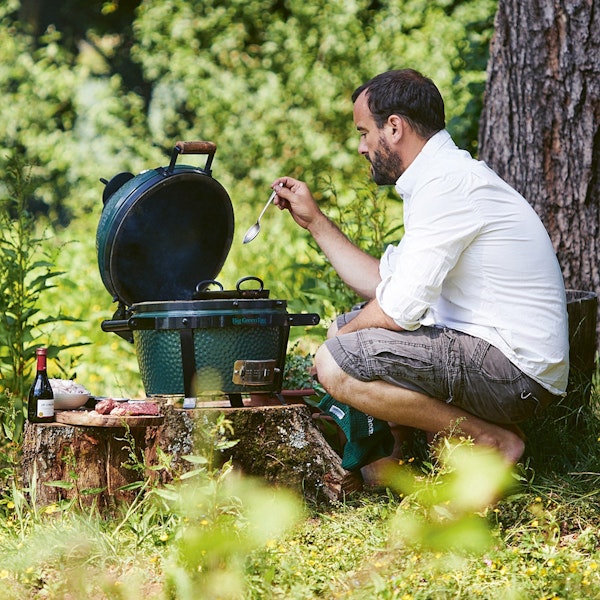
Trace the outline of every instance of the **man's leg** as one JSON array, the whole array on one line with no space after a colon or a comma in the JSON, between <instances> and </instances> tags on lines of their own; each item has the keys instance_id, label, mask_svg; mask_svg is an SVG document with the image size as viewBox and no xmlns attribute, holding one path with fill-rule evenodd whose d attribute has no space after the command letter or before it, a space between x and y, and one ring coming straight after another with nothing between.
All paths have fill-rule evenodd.
<instances>
[{"instance_id":1,"label":"man's leg","mask_svg":"<svg viewBox=\"0 0 600 600\"><path fill-rule=\"evenodd\" d=\"M516 463L524 452L524 443L518 435L504 428L474 416L458 407L417 392L379 380L365 382L355 379L343 371L334 360L326 346L322 346L318 351L315 358L319 381L329 393L339 401L374 417L401 425L409 426L432 433L437 433L448 429L454 424L460 421L460 429L477 444L497 449L510 463Z\"/></svg>"}]
</instances>

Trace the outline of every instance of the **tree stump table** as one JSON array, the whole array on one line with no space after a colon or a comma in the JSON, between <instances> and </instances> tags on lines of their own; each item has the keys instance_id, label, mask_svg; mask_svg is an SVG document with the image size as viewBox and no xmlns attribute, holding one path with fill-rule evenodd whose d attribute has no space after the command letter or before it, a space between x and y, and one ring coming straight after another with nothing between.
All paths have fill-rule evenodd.
<instances>
[{"instance_id":1,"label":"tree stump table","mask_svg":"<svg viewBox=\"0 0 600 600\"><path fill-rule=\"evenodd\" d=\"M75 499L85 505L95 503L101 508L107 508L120 501L130 501L138 492L129 485L150 475L150 468L159 464L159 448L171 460L170 469L153 472L163 483L171 482L173 475L194 467L182 457L195 454L203 455L201 433L209 430L222 412L232 424L233 432L225 437L238 443L219 454L223 462L231 458L234 466L246 474L259 477L269 483L294 489L311 502L335 502L343 498L342 482L347 472L342 468L340 456L331 448L314 422L309 409L303 404L272 406L246 406L239 408L207 405L203 408L181 409L166 405L162 407L164 418L160 425L141 426L84 426L61 423L26 425L23 447L22 471L25 487L30 488L32 500L39 505L47 505L63 499Z\"/></svg>"}]
</instances>

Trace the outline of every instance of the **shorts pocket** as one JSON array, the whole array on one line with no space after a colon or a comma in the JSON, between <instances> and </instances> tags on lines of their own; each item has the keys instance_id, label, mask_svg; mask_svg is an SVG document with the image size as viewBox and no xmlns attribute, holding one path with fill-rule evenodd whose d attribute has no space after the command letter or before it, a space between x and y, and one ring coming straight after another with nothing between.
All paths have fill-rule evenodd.
<instances>
[{"instance_id":1,"label":"shorts pocket","mask_svg":"<svg viewBox=\"0 0 600 600\"><path fill-rule=\"evenodd\" d=\"M365 353L365 359L372 374L378 377L406 378L418 381L430 380L434 370L434 364L432 358L432 352L430 347L422 344L415 344L407 343L406 339L398 343L386 341L383 345L377 342L370 343Z\"/></svg>"},{"instance_id":2,"label":"shorts pocket","mask_svg":"<svg viewBox=\"0 0 600 600\"><path fill-rule=\"evenodd\" d=\"M479 340L472 354L469 368L479 371L482 377L493 383L499 383L508 384L516 382L522 376L522 372L514 365L513 365L503 353L491 344L483 340Z\"/></svg>"}]
</instances>

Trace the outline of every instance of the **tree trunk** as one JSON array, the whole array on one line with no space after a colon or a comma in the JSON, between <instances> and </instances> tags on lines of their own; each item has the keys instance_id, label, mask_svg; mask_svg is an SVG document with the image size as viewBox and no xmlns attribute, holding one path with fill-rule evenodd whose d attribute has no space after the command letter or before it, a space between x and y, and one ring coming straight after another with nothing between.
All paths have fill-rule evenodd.
<instances>
[{"instance_id":1,"label":"tree trunk","mask_svg":"<svg viewBox=\"0 0 600 600\"><path fill-rule=\"evenodd\" d=\"M600 243L600 65L600 2L596 0L499 0L494 37L491 44L486 95L480 128L480 157L526 197L540 216L549 232L563 272L567 288L600 292L599 255Z\"/></svg>"}]
</instances>

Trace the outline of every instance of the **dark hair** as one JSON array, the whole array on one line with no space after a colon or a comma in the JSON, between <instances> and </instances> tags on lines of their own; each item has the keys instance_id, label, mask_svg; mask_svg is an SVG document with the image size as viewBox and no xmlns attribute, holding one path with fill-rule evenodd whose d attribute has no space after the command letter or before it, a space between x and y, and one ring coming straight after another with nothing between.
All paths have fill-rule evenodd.
<instances>
[{"instance_id":1,"label":"dark hair","mask_svg":"<svg viewBox=\"0 0 600 600\"><path fill-rule=\"evenodd\" d=\"M397 115L405 119L417 134L426 139L445 128L444 104L440 92L432 80L413 69L390 70L378 75L355 90L351 97L354 103L363 91L367 91L367 100L368 106L378 127L382 128L390 115Z\"/></svg>"}]
</instances>

